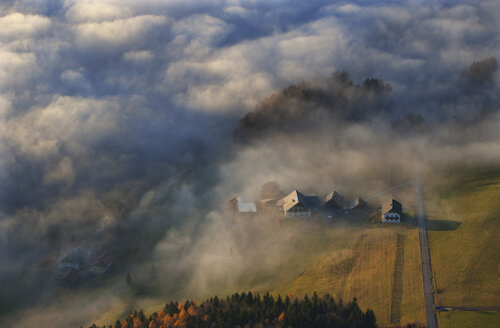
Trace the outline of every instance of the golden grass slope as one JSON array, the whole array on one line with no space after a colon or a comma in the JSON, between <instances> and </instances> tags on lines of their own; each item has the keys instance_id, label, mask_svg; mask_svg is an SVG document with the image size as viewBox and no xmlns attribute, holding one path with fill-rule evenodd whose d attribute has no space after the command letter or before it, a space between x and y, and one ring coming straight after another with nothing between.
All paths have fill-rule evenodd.
<instances>
[{"instance_id":1,"label":"golden grass slope","mask_svg":"<svg viewBox=\"0 0 500 328\"><path fill-rule=\"evenodd\" d=\"M445 183L427 194L427 201L429 220L429 238L431 250L432 265L435 277L437 291L436 304L448 306L500 306L500 243L500 169L483 169L481 170L461 170L448 177Z\"/></svg>"},{"instance_id":2,"label":"golden grass slope","mask_svg":"<svg viewBox=\"0 0 500 328\"><path fill-rule=\"evenodd\" d=\"M356 297L362 308L372 308L375 312L379 326L390 326L392 288L396 251L396 243L397 233L405 236L404 259L404 267L402 275L402 294L398 295L400 300L400 324L415 322L425 323L425 317L419 247L417 230L413 227L396 225L334 224L310 226L298 235L293 242L297 246L297 258L302 258L303 262L295 262L284 270L287 276L281 275L282 280L274 282L273 294L284 294L300 296L316 291L320 294L328 293L346 300Z\"/></svg>"},{"instance_id":3,"label":"golden grass slope","mask_svg":"<svg viewBox=\"0 0 500 328\"><path fill-rule=\"evenodd\" d=\"M452 312L442 312L438 314L439 324L439 328L477 328L494 327L498 327L500 320L500 312L472 312L454 311Z\"/></svg>"}]
</instances>

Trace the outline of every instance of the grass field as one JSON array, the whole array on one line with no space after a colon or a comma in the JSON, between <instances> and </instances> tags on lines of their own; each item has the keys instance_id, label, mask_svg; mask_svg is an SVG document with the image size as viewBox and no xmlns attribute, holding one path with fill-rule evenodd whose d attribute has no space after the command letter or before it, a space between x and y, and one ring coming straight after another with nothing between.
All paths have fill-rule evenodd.
<instances>
[{"instance_id":1,"label":"grass field","mask_svg":"<svg viewBox=\"0 0 500 328\"><path fill-rule=\"evenodd\" d=\"M500 320L500 312L464 312L460 311L458 312L442 312L438 314L439 326L441 328L473 328L494 327L498 327Z\"/></svg>"},{"instance_id":2,"label":"grass field","mask_svg":"<svg viewBox=\"0 0 500 328\"><path fill-rule=\"evenodd\" d=\"M391 306L396 255L396 242L398 234L404 237L404 261L400 277L402 281L401 288L396 288L400 323L425 322L425 307L424 303L417 229L411 225L387 225L337 222L333 224L313 224L306 227L281 246L289 251L293 256L283 258L276 268L266 276L257 275L245 281L254 283L248 286L250 290L270 291L274 294L301 296L315 291L320 294L328 293L346 300L356 297L362 309L371 308L375 311L379 325L383 327L391 325Z\"/></svg>"},{"instance_id":3,"label":"grass field","mask_svg":"<svg viewBox=\"0 0 500 328\"><path fill-rule=\"evenodd\" d=\"M448 176L444 183L428 192L426 196L429 224L429 238L431 250L431 255L437 293L436 305L453 306L500 306L500 256L500 245L499 241L500 231L500 169L481 170L461 170ZM453 318L455 314L440 314L444 321ZM455 316L465 317L475 315L467 312Z\"/></svg>"}]
</instances>

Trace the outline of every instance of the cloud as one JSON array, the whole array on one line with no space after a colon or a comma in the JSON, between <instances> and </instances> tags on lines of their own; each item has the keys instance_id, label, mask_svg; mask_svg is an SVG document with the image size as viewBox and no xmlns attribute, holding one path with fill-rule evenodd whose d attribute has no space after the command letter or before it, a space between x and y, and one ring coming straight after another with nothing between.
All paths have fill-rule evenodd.
<instances>
[{"instance_id":1,"label":"cloud","mask_svg":"<svg viewBox=\"0 0 500 328\"><path fill-rule=\"evenodd\" d=\"M388 183L384 175L387 147L404 153L411 144L427 141L425 134L433 136L428 152L435 162L462 159L461 150L471 155L466 159L483 158L495 162L499 138L497 130L500 77L487 58L500 58L498 18L500 7L496 1L425 2L329 3L322 1L189 1L129 0L81 1L9 0L0 5L0 253L5 265L0 270L0 299L3 311L23 314L8 317L18 326L27 326L32 319L21 309L39 297L36 313L45 313L46 326L82 325L87 301L102 295L91 293L45 297L40 291L54 288L46 277L54 277L31 263L43 262L51 270L59 256L74 246L108 247L117 254L135 254L147 264L123 261L124 268L140 276L140 267L158 260L167 272L192 272L192 281L165 279L165 287L189 285L209 292L211 282L234 281L252 265L244 258L253 241L264 242L271 237L263 226L228 224L224 218L225 201L238 193L252 198L266 180L277 180L284 190L298 186L313 187L323 193L335 183L352 193L377 191ZM364 121L317 115L315 134L288 136L284 129L271 141L264 138L245 145L233 144L232 135L239 119L290 85L306 85L324 95L343 93L337 100L356 105L365 78L382 79L393 87L381 115L367 113ZM348 71L354 86L343 88L328 82L333 72ZM324 103L274 97L290 110L299 105L312 110ZM234 249L236 260L234 272L219 272L213 262L226 268L232 263L225 254L238 240L243 247ZM423 117L422 131L409 135L408 118ZM120 291L122 269L118 269L116 279L106 291ZM54 322L60 304L64 302L68 315ZM408 167L402 156L393 158L404 175ZM126 312L127 304L112 297L112 304ZM368 181L360 191L353 176ZM376 107L369 96L365 97L367 111ZM92 317L102 317L104 310L91 308ZM230 152L229 160L219 154ZM331 107L350 107L341 103Z\"/></svg>"},{"instance_id":2,"label":"cloud","mask_svg":"<svg viewBox=\"0 0 500 328\"><path fill-rule=\"evenodd\" d=\"M4 133L4 138L21 153L41 158L57 153L59 146L67 142L75 141L83 143L90 143L95 142L106 136L116 134L119 128L118 105L112 101L79 98L63 96L56 96L48 106L30 111L24 115L9 120L7 129Z\"/></svg>"},{"instance_id":3,"label":"cloud","mask_svg":"<svg viewBox=\"0 0 500 328\"><path fill-rule=\"evenodd\" d=\"M92 87L82 71L78 70L65 70L60 74L60 78L68 87L73 88L81 92L90 92Z\"/></svg>"},{"instance_id":4,"label":"cloud","mask_svg":"<svg viewBox=\"0 0 500 328\"><path fill-rule=\"evenodd\" d=\"M75 34L77 45L82 48L95 47L105 47L122 45L133 45L139 43L144 40L152 29L158 28L167 22L167 18L163 16L147 15L143 15L122 19L117 19L109 21L81 23L73 26L73 30Z\"/></svg>"},{"instance_id":5,"label":"cloud","mask_svg":"<svg viewBox=\"0 0 500 328\"><path fill-rule=\"evenodd\" d=\"M235 105L248 110L253 107L258 99L265 97L277 82L301 80L301 78L324 74L325 70L331 73L335 68L332 64L332 60L340 49L346 46L344 34L336 23L335 19L326 19L317 21L291 32L265 37L255 40L243 42L214 52L209 52L198 61L194 62L185 60L171 64L166 72L166 82L181 81L190 85L187 89L181 85L182 91L175 96L179 103L195 109L200 108L213 111L235 111ZM272 70L275 74L268 74Z\"/></svg>"},{"instance_id":6,"label":"cloud","mask_svg":"<svg viewBox=\"0 0 500 328\"><path fill-rule=\"evenodd\" d=\"M50 171L44 175L43 179L43 183L47 184L51 184L55 183L64 182L69 185L72 184L75 177L75 174L72 161L67 155Z\"/></svg>"},{"instance_id":7,"label":"cloud","mask_svg":"<svg viewBox=\"0 0 500 328\"><path fill-rule=\"evenodd\" d=\"M21 86L26 82L38 71L36 67L36 55L32 53L19 53L0 49L0 88L4 89L4 90L11 86Z\"/></svg>"},{"instance_id":8,"label":"cloud","mask_svg":"<svg viewBox=\"0 0 500 328\"><path fill-rule=\"evenodd\" d=\"M97 22L110 21L120 19L124 19L132 17L134 14L133 10L125 5L119 3L115 1L94 1L72 1L65 4L68 8L65 15L69 22L74 23Z\"/></svg>"},{"instance_id":9,"label":"cloud","mask_svg":"<svg viewBox=\"0 0 500 328\"><path fill-rule=\"evenodd\" d=\"M125 60L134 61L147 61L153 59L154 56L151 51L143 50L141 51L131 51L124 54L123 57Z\"/></svg>"},{"instance_id":10,"label":"cloud","mask_svg":"<svg viewBox=\"0 0 500 328\"><path fill-rule=\"evenodd\" d=\"M357 14L362 11L362 8L356 5L352 4L347 4L339 6L334 6L337 12L344 14Z\"/></svg>"},{"instance_id":11,"label":"cloud","mask_svg":"<svg viewBox=\"0 0 500 328\"><path fill-rule=\"evenodd\" d=\"M0 24L2 28L0 32L0 40L6 42L15 40L21 38L31 38L43 36L51 27L51 21L48 17L44 17L39 15L31 15L17 12L0 17Z\"/></svg>"}]
</instances>

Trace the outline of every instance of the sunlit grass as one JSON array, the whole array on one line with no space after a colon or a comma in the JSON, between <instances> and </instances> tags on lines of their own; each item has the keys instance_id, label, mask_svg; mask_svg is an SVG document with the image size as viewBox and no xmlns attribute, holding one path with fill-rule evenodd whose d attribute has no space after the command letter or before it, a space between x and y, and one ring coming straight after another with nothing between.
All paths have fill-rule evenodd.
<instances>
[{"instance_id":1,"label":"sunlit grass","mask_svg":"<svg viewBox=\"0 0 500 328\"><path fill-rule=\"evenodd\" d=\"M500 173L498 169L493 169L488 171L482 170L460 171L454 176L450 176L447 182L427 194L427 202L429 218L431 222L429 236L433 269L436 278L437 296L437 304L449 306L495 306L500 304L500 279L498 273L500 269L500 244L498 238L500 234Z\"/></svg>"},{"instance_id":2,"label":"sunlit grass","mask_svg":"<svg viewBox=\"0 0 500 328\"><path fill-rule=\"evenodd\" d=\"M498 327L500 320L500 312L483 312L461 311L451 311L449 312L440 312L438 315L439 327L444 328L477 328Z\"/></svg>"}]
</instances>

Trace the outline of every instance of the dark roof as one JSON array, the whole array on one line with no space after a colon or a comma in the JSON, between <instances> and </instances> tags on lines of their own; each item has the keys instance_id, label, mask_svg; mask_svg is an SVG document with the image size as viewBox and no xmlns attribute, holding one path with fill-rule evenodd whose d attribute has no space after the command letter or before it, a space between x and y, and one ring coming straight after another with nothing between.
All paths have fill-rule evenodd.
<instances>
[{"instance_id":1,"label":"dark roof","mask_svg":"<svg viewBox=\"0 0 500 328\"><path fill-rule=\"evenodd\" d=\"M340 203L343 201L343 196L338 193L338 192L334 190L335 191L330 192L325 198L326 203L327 202L333 199L335 202Z\"/></svg>"},{"instance_id":2,"label":"dark roof","mask_svg":"<svg viewBox=\"0 0 500 328\"><path fill-rule=\"evenodd\" d=\"M80 262L82 258L81 252L77 250L72 250L59 260L60 263L70 262L75 263L80 263Z\"/></svg>"},{"instance_id":3,"label":"dark roof","mask_svg":"<svg viewBox=\"0 0 500 328\"><path fill-rule=\"evenodd\" d=\"M309 208L318 208L319 206L319 199L317 196L313 195L304 195L305 198Z\"/></svg>"},{"instance_id":4,"label":"dark roof","mask_svg":"<svg viewBox=\"0 0 500 328\"><path fill-rule=\"evenodd\" d=\"M325 203L327 203L329 205L335 205L339 207L341 207L343 202L343 199L344 197L336 191L335 190L331 192L325 197Z\"/></svg>"},{"instance_id":5,"label":"dark roof","mask_svg":"<svg viewBox=\"0 0 500 328\"><path fill-rule=\"evenodd\" d=\"M362 199L363 198L357 197L355 200L350 203L350 207L351 209L356 208L361 208L367 206L367 202Z\"/></svg>"},{"instance_id":6,"label":"dark roof","mask_svg":"<svg viewBox=\"0 0 500 328\"><path fill-rule=\"evenodd\" d=\"M307 208L312 209L316 209L319 205L319 197L312 195L303 195L299 190L295 190L292 192L283 199L283 207L284 211L287 211L298 204L300 204Z\"/></svg>"},{"instance_id":7,"label":"dark roof","mask_svg":"<svg viewBox=\"0 0 500 328\"><path fill-rule=\"evenodd\" d=\"M94 266L100 267L104 269L108 267L111 263L112 261L112 257L106 252L104 252L101 256L94 260L91 265Z\"/></svg>"},{"instance_id":8,"label":"dark roof","mask_svg":"<svg viewBox=\"0 0 500 328\"><path fill-rule=\"evenodd\" d=\"M396 200L395 199L391 199L382 204L382 215L392 212L393 213L397 213L401 215L402 215L403 210L402 208L402 204Z\"/></svg>"}]
</instances>

